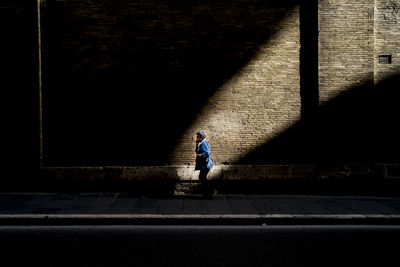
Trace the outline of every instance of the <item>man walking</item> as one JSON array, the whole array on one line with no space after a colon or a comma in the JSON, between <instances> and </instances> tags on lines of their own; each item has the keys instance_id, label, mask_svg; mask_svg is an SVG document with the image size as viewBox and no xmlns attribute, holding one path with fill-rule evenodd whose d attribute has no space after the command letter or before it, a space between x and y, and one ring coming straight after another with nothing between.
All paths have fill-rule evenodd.
<instances>
[{"instance_id":1,"label":"man walking","mask_svg":"<svg viewBox=\"0 0 400 267\"><path fill-rule=\"evenodd\" d=\"M213 159L212 161L210 146L206 139L206 134L203 130L196 132L196 147L195 151L196 155L196 161L195 170L200 170L199 179L201 183L201 187L203 195L203 197L208 198L213 198L218 192L212 187L211 182L207 180L207 176L209 172L213 166Z\"/></svg>"}]
</instances>

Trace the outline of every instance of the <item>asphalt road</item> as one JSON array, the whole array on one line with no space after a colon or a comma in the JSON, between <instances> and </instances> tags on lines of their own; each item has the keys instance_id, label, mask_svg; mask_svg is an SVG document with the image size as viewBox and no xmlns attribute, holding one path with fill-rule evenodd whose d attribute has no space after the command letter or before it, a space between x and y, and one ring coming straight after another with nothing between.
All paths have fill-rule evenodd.
<instances>
[{"instance_id":1,"label":"asphalt road","mask_svg":"<svg viewBox=\"0 0 400 267\"><path fill-rule=\"evenodd\" d=\"M323 226L313 225L301 226L140 226L87 226L0 226L1 256L2 266L171 266L324 266L398 266L398 246L400 239L400 226L347 225Z\"/></svg>"}]
</instances>

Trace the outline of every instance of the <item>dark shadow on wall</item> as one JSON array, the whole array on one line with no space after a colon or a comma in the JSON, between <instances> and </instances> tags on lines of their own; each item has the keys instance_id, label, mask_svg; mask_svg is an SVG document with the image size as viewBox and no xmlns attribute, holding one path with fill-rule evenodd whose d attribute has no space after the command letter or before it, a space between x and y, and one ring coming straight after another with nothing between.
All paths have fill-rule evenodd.
<instances>
[{"instance_id":1,"label":"dark shadow on wall","mask_svg":"<svg viewBox=\"0 0 400 267\"><path fill-rule=\"evenodd\" d=\"M0 168L12 168L35 167L39 165L39 107L38 68L37 25L37 16L36 1L12 0L14 1L0 1L0 89L1 93L0 102L0 122L1 126L0 133L1 146L0 151Z\"/></svg>"},{"instance_id":2,"label":"dark shadow on wall","mask_svg":"<svg viewBox=\"0 0 400 267\"><path fill-rule=\"evenodd\" d=\"M318 106L319 99L318 84L318 0L302 0L300 7L300 41L301 45L300 54L300 85L301 107L301 118L306 119L314 114Z\"/></svg>"},{"instance_id":3,"label":"dark shadow on wall","mask_svg":"<svg viewBox=\"0 0 400 267\"><path fill-rule=\"evenodd\" d=\"M283 17L299 3L295 0L269 1L257 0L235 1L167 1L161 0L147 1L116 1L112 0L92 1L58 1L48 0L43 14L44 64L44 146L45 164L49 166L92 165L159 165L168 164L168 156L205 102L217 88L243 67L269 38L280 30L278 25Z\"/></svg>"},{"instance_id":4,"label":"dark shadow on wall","mask_svg":"<svg viewBox=\"0 0 400 267\"><path fill-rule=\"evenodd\" d=\"M302 119L290 128L271 141L256 149L240 160L237 164L316 163L324 164L335 163L387 163L400 161L400 128L397 124L400 117L400 106L398 102L400 95L399 87L400 81L400 75L396 75L382 81L373 87L372 83L352 88L319 107L314 114L306 119Z\"/></svg>"}]
</instances>

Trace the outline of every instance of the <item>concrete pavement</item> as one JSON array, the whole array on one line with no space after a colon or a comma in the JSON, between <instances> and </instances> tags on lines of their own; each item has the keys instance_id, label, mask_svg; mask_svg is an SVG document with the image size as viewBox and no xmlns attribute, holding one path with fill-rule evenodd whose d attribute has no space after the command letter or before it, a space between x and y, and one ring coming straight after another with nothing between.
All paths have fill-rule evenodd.
<instances>
[{"instance_id":1,"label":"concrete pavement","mask_svg":"<svg viewBox=\"0 0 400 267\"><path fill-rule=\"evenodd\" d=\"M211 200L204 200L197 194L165 197L157 197L141 196L125 193L0 193L0 225L77 225L144 224L163 225L167 224L178 225L241 225L336 224L383 224L400 225L400 197L364 196L329 196L307 195L244 195L222 194Z\"/></svg>"}]
</instances>

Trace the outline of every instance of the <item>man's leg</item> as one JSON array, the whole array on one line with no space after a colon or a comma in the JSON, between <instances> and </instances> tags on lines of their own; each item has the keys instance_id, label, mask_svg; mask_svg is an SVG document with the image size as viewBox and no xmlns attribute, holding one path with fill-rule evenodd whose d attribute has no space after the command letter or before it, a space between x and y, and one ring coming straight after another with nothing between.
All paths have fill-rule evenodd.
<instances>
[{"instance_id":1,"label":"man's leg","mask_svg":"<svg viewBox=\"0 0 400 267\"><path fill-rule=\"evenodd\" d=\"M199 178L201 185L201 189L203 196L207 196L209 193L210 188L209 187L209 180L208 182L207 177L209 170L207 169L201 169L200 171Z\"/></svg>"},{"instance_id":2,"label":"man's leg","mask_svg":"<svg viewBox=\"0 0 400 267\"><path fill-rule=\"evenodd\" d=\"M204 170L200 170L199 179L201 183L202 193L204 197L208 197L213 198L217 193L217 191L213 187L211 183L211 181L207 180L207 178L208 172L211 170L206 169Z\"/></svg>"}]
</instances>

